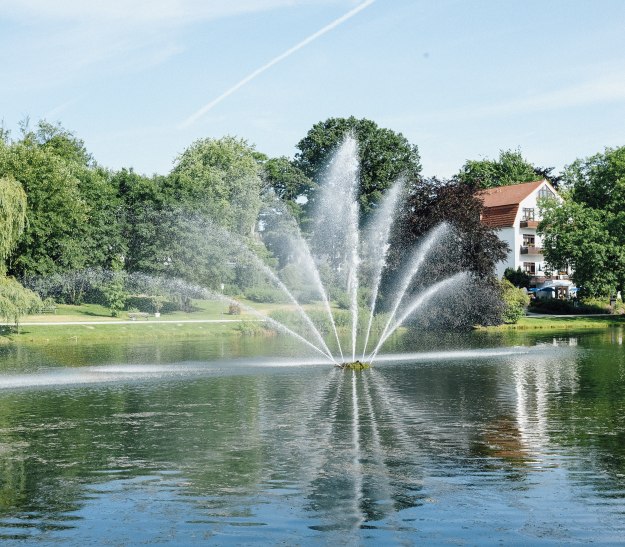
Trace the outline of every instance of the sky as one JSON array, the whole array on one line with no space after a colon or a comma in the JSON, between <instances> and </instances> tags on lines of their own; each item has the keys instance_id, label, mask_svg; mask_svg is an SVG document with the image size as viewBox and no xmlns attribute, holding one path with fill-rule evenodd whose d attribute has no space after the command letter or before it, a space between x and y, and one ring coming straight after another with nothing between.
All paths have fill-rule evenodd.
<instances>
[{"instance_id":1,"label":"sky","mask_svg":"<svg viewBox=\"0 0 625 547\"><path fill-rule=\"evenodd\" d=\"M180 153L198 138L240 136L269 156L294 156L297 143L315 123L333 117L366 118L402 134L419 147L425 176L450 177L469 159L496 158L502 149L518 149L534 165L559 169L577 159L625 144L625 3L621 0L339 0L45 0L0 0L0 120L17 138L21 120L58 122L81 138L99 164L114 169L129 167L147 175L168 173Z\"/></svg>"}]
</instances>

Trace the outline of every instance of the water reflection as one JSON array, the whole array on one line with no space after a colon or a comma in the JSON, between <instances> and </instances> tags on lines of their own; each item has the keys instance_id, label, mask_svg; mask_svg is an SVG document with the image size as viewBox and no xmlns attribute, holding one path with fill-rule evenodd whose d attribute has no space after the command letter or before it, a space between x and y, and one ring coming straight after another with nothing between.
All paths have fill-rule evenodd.
<instances>
[{"instance_id":1,"label":"water reflection","mask_svg":"<svg viewBox=\"0 0 625 547\"><path fill-rule=\"evenodd\" d=\"M389 362L359 374L326 367L237 366L214 374L169 376L161 381L0 392L0 537L6 540L92 542L106 536L119 543L169 540L173 543L268 541L306 542L372 538L381 542L450 540L475 543L492 539L492 522L498 522L498 537L517 543L530 543L545 537L559 537L562 542L595 538L603 542L625 531L622 515L625 510L625 358L616 332L571 337L538 336L535 347L522 351L482 352L478 358L466 358L454 347L456 358ZM150 366L169 367L186 360L241 351L221 345L210 347L161 348ZM29 353L10 372L39 370L41 354ZM135 361L144 364L146 355L137 350ZM123 514L124 527L115 522Z\"/></svg>"}]
</instances>

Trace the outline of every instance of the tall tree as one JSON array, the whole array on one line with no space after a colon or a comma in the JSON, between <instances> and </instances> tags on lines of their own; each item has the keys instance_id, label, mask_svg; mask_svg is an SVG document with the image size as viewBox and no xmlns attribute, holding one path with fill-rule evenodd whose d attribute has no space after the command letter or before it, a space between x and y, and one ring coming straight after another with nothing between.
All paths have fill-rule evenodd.
<instances>
[{"instance_id":1,"label":"tall tree","mask_svg":"<svg viewBox=\"0 0 625 547\"><path fill-rule=\"evenodd\" d=\"M103 266L123 250L118 227L118 206L115 189L110 183L109 174L95 164L87 153L82 142L60 127L41 122L35 130L25 130L20 140L0 146L0 176L12 177L21 184L27 196L27 225L9 259L9 272L19 277L31 275L44 275L96 265Z\"/></svg>"},{"instance_id":2,"label":"tall tree","mask_svg":"<svg viewBox=\"0 0 625 547\"><path fill-rule=\"evenodd\" d=\"M16 243L18 238L24 230L26 217L26 195L21 185L11 176L0 177L0 277L6 273L6 260ZM4 146L0 141L0 147Z\"/></svg>"},{"instance_id":3,"label":"tall tree","mask_svg":"<svg viewBox=\"0 0 625 547\"><path fill-rule=\"evenodd\" d=\"M317 186L308 176L291 161L286 157L283 156L278 158L271 158L264 162L262 167L262 171L266 187L273 189L276 195L287 204L291 212L300 222L304 222L303 213L303 207L310 199Z\"/></svg>"},{"instance_id":4,"label":"tall tree","mask_svg":"<svg viewBox=\"0 0 625 547\"><path fill-rule=\"evenodd\" d=\"M614 149L607 148L604 152L585 159L578 159L564 169L563 182L566 189L564 202L547 201L543 203L543 219L540 225L546 261L555 268L562 269L569 265L574 269L573 278L583 294L595 296L606 296L620 291L625 295L625 211L623 207L625 200L625 146Z\"/></svg>"},{"instance_id":5,"label":"tall tree","mask_svg":"<svg viewBox=\"0 0 625 547\"><path fill-rule=\"evenodd\" d=\"M497 263L505 258L508 248L497 236L494 230L479 222L483 203L475 197L475 188L456 179L446 181L433 178L420 178L407 188L399 217L394 226L382 291L384 305L388 306L393 301L398 281L405 271L406 260L433 230L443 222L449 224L449 230L440 232L441 236L433 244L412 283L409 290L416 293L456 273L467 272L469 277L453 290L453 297L436 309L436 313L426 313L413 319L413 323L422 327L453 328L470 328L476 324L500 323L503 310L500 285L494 277L494 270Z\"/></svg>"},{"instance_id":6,"label":"tall tree","mask_svg":"<svg viewBox=\"0 0 625 547\"><path fill-rule=\"evenodd\" d=\"M179 157L171 174L165 181L164 192L170 203L183 207L196 214L207 217L233 232L244 235L252 235L261 202L260 195L263 185L260 174L259 156L255 149L244 140L228 136L220 139L203 139L195 142Z\"/></svg>"},{"instance_id":7,"label":"tall tree","mask_svg":"<svg viewBox=\"0 0 625 547\"><path fill-rule=\"evenodd\" d=\"M519 150L501 150L497 160L467 160L457 175L457 179L478 189L483 189L534 181L546 178L553 184L557 184L561 178L552 173L553 168L544 168L534 166L524 158Z\"/></svg>"},{"instance_id":8,"label":"tall tree","mask_svg":"<svg viewBox=\"0 0 625 547\"><path fill-rule=\"evenodd\" d=\"M297 145L298 152L293 163L318 185L322 182L323 175L332 158L332 154L347 135L352 132L359 143L360 174L360 202L361 212L366 216L379 201L383 193L399 176L403 175L409 180L418 176L421 170L420 158L417 146L412 144L400 133L380 127L373 121L366 119L358 119L352 116L348 118L330 118L314 125Z\"/></svg>"}]
</instances>

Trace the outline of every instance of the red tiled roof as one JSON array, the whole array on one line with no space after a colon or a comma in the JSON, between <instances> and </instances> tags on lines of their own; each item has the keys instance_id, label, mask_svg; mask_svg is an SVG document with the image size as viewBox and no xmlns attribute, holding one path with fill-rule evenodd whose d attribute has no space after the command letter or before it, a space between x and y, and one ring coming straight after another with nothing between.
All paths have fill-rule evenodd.
<instances>
[{"instance_id":1,"label":"red tiled roof","mask_svg":"<svg viewBox=\"0 0 625 547\"><path fill-rule=\"evenodd\" d=\"M477 193L477 197L482 199L485 208L516 204L518 206L519 203L546 181L543 180L513 185L503 186L482 190Z\"/></svg>"},{"instance_id":2,"label":"red tiled roof","mask_svg":"<svg viewBox=\"0 0 625 547\"><path fill-rule=\"evenodd\" d=\"M481 222L485 225L494 228L510 227L514 225L514 221L518 210L518 204L514 204L510 205L506 205L497 207L492 207L484 208L481 217Z\"/></svg>"},{"instance_id":3,"label":"red tiled roof","mask_svg":"<svg viewBox=\"0 0 625 547\"><path fill-rule=\"evenodd\" d=\"M482 213L481 220L484 225L494 228L513 227L520 202L528 196L542 184L545 180L540 180L532 182L498 187L479 191L476 196L482 200L484 207Z\"/></svg>"}]
</instances>

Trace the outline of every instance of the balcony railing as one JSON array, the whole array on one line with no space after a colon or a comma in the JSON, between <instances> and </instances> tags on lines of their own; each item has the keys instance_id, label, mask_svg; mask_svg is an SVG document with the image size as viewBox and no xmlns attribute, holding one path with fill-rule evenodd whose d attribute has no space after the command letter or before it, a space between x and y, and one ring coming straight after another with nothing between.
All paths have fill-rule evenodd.
<instances>
[{"instance_id":1,"label":"balcony railing","mask_svg":"<svg viewBox=\"0 0 625 547\"><path fill-rule=\"evenodd\" d=\"M531 228L535 229L538 227L539 221L537 220L521 220L520 224L520 228Z\"/></svg>"},{"instance_id":2,"label":"balcony railing","mask_svg":"<svg viewBox=\"0 0 625 547\"><path fill-rule=\"evenodd\" d=\"M521 254L525 254L538 255L543 254L543 249L544 248L533 245L522 245L520 248L520 252Z\"/></svg>"}]
</instances>

